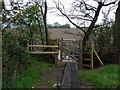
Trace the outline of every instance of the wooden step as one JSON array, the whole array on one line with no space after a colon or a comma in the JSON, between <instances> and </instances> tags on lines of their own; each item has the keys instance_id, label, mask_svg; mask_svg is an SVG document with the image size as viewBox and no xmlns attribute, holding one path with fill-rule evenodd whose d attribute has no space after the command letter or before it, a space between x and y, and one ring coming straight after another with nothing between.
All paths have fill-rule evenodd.
<instances>
[{"instance_id":1,"label":"wooden step","mask_svg":"<svg viewBox=\"0 0 120 90\"><path fill-rule=\"evenodd\" d=\"M86 67L91 67L91 65L85 64L82 65Z\"/></svg>"},{"instance_id":2,"label":"wooden step","mask_svg":"<svg viewBox=\"0 0 120 90\"><path fill-rule=\"evenodd\" d=\"M87 61L91 61L91 59L87 58L83 58L83 60Z\"/></svg>"}]
</instances>

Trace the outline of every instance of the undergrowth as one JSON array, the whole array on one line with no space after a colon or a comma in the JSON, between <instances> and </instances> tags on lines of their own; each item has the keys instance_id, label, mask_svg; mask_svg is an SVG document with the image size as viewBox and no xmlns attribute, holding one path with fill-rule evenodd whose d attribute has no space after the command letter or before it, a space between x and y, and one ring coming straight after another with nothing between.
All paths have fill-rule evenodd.
<instances>
[{"instance_id":1,"label":"undergrowth","mask_svg":"<svg viewBox=\"0 0 120 90\"><path fill-rule=\"evenodd\" d=\"M105 66L101 68L101 70L97 72L93 71L85 71L87 72L78 71L79 76L81 80L84 80L87 84L87 82L91 82L95 87L96 88L115 88L119 85L117 84L120 84L120 82L118 82L118 66L116 65L111 64L113 65L105 65Z\"/></svg>"},{"instance_id":2,"label":"undergrowth","mask_svg":"<svg viewBox=\"0 0 120 90\"><path fill-rule=\"evenodd\" d=\"M39 79L44 71L49 67L53 67L55 65L48 63L50 64L34 59L33 58L32 62L31 66L30 64L27 70L20 74L19 72L19 74L15 81L14 82L12 88L30 88L34 87L35 84L39 82Z\"/></svg>"}]
</instances>

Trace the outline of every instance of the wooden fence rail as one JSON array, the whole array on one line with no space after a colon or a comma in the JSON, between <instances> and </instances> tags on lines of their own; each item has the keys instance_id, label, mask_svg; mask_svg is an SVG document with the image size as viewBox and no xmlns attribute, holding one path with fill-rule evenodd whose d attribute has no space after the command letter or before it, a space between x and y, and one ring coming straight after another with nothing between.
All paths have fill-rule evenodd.
<instances>
[{"instance_id":1,"label":"wooden fence rail","mask_svg":"<svg viewBox=\"0 0 120 90\"><path fill-rule=\"evenodd\" d=\"M59 46L57 45L28 45L28 48L32 48L36 47L41 48L56 48L51 51L30 51L31 54L58 54L58 50L57 50Z\"/></svg>"},{"instance_id":2,"label":"wooden fence rail","mask_svg":"<svg viewBox=\"0 0 120 90\"><path fill-rule=\"evenodd\" d=\"M54 48L58 48L60 46L54 45L28 45L28 47L49 47Z\"/></svg>"}]
</instances>

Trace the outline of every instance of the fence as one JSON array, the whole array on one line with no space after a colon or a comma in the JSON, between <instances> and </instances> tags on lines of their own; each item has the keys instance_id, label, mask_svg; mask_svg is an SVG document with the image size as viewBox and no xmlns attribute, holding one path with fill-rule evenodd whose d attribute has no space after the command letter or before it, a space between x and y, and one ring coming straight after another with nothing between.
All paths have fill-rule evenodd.
<instances>
[{"instance_id":1,"label":"fence","mask_svg":"<svg viewBox=\"0 0 120 90\"><path fill-rule=\"evenodd\" d=\"M91 45L90 44L86 46L82 47L82 42L81 42L78 40L52 40L51 43L51 45L30 45L28 46L30 50L30 53L33 54L52 54L55 58L55 63L57 63L59 59L62 60L66 59L66 60L68 59L69 61L72 60L80 62L81 66L85 67L94 68L94 66L96 66L112 63L117 63L119 58L120 57L115 57L120 55L119 54L120 52L110 51L103 52L99 52L94 49L96 48ZM65 58L68 57L67 59ZM39 51L38 49L39 47Z\"/></svg>"}]
</instances>

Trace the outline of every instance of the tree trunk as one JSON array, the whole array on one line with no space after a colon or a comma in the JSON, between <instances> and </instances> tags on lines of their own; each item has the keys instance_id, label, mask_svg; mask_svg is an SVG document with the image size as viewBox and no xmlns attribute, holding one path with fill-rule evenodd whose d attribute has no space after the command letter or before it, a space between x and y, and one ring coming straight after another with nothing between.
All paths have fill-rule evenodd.
<instances>
[{"instance_id":1,"label":"tree trunk","mask_svg":"<svg viewBox=\"0 0 120 90\"><path fill-rule=\"evenodd\" d=\"M46 42L46 45L50 44L49 43L48 37L48 33L47 22L46 18L47 12L47 2L45 0L45 10L43 18L45 29Z\"/></svg>"},{"instance_id":2,"label":"tree trunk","mask_svg":"<svg viewBox=\"0 0 120 90\"><path fill-rule=\"evenodd\" d=\"M83 46L85 46L86 45L90 35L94 27L98 17L101 9L102 7L102 3L100 1L97 9L95 13L95 15L89 27L88 28L87 32L86 32L84 37L83 40Z\"/></svg>"}]
</instances>

